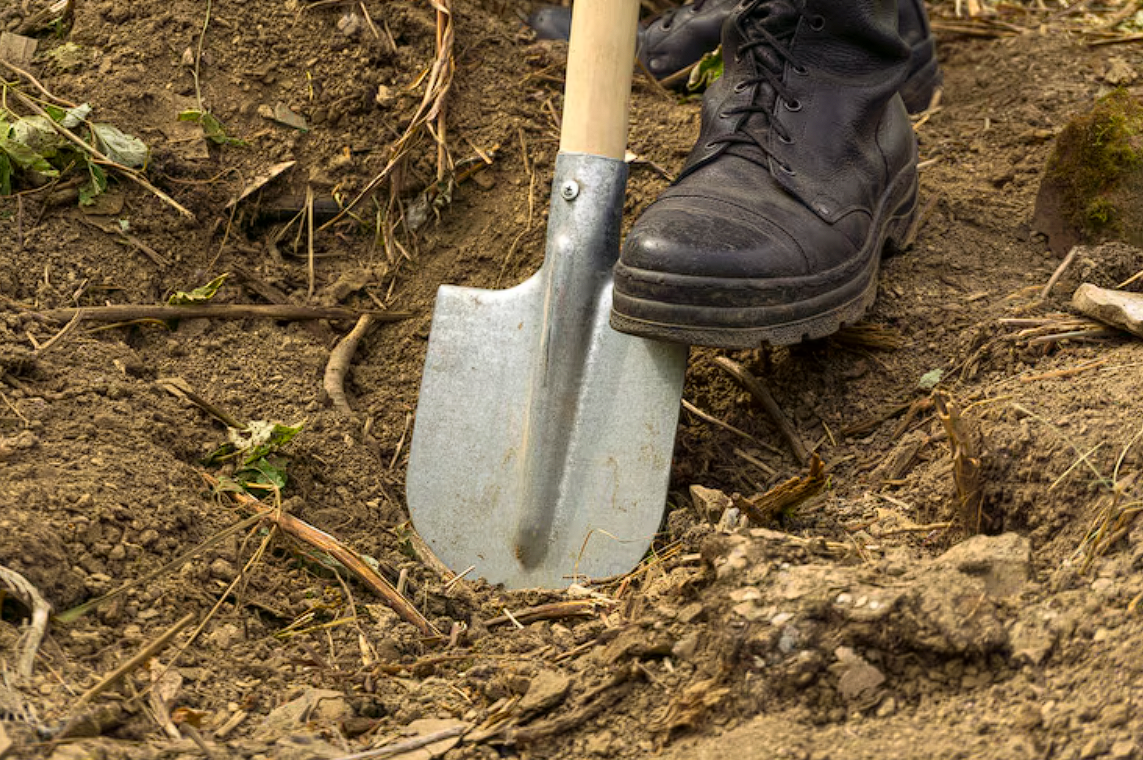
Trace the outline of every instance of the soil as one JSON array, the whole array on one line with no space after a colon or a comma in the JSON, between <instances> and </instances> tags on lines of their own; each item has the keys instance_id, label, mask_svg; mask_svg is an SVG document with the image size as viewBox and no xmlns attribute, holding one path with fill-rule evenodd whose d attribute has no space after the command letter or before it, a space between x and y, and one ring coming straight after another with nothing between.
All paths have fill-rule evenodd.
<instances>
[{"instance_id":1,"label":"soil","mask_svg":"<svg viewBox=\"0 0 1143 760\"><path fill-rule=\"evenodd\" d=\"M735 522L726 510L806 472L767 413L715 363L716 350L692 349L685 399L740 432L682 413L664 526L649 557L633 574L562 591L505 591L437 569L412 535L403 498L403 476L435 291L441 283L504 288L529 276L541 262L566 46L533 38L519 20L526 2L455 2L454 77L436 133L458 170L491 161L463 182L438 184L438 143L423 129L377 195L312 237L291 219L312 189L319 227L331 198L352 199L387 168L396 141L415 117L436 52L438 14L430 2L115 1L75 3L73 19L39 35L39 54L26 68L55 98L79 104L151 146L147 178L195 218L114 172L108 195L92 209L26 185L0 205L0 564L22 575L59 613L133 581L128 591L75 620L52 619L29 678L16 670L30 616L19 592L0 595L0 756L19 758L336 758L458 725L466 733L416 754L449 757L1129 758L1142 757L1143 526L1137 526L1143 344L1131 336L1070 337L1069 295L1082 280L1113 287L1143 267L1136 248L1084 248L1044 300L1039 294L1061 261L1028 223L1053 135L1115 83L1132 85L1143 55L1133 44L1089 46L1115 9L1088 3L1069 15L1006 2L984 20L958 19L952 1L931 5L946 83L940 106L919 119L923 214L910 250L885 260L878 300L864 323L828 341L730 354L766 385L800 437L827 464L825 489L768 525ZM288 478L281 506L368 557L445 636L427 637L339 566L264 523L218 536L248 515L204 483L202 459L227 440L227 428L172 388L172 380L235 418L305 425L282 450ZM330 305L410 314L376 326L359 345L345 384L352 412L333 407L321 384L331 349L354 321L146 320L106 327L84 319L50 344L66 322L38 315L59 307L157 303L229 272L216 302ZM668 94L636 77L626 224L665 187L697 135L700 101ZM202 103L241 144L205 144L176 113L196 106L195 60ZM189 614L190 624L89 700L81 696ZM930 403L933 385L962 415L952 441ZM230 202L281 161L297 162L246 202ZM39 2L0 7L0 27L17 30ZM263 117L278 104L306 120L306 132ZM955 477L976 472L967 489L979 510L962 510ZM527 609L560 601L555 618L533 620ZM426 210L421 193L443 187Z\"/></svg>"}]
</instances>

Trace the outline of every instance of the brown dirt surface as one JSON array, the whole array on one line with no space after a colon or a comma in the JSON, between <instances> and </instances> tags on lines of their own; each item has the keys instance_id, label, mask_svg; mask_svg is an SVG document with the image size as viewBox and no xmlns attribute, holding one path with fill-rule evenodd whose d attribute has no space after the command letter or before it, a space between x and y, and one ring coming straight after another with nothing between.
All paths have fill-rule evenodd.
<instances>
[{"instance_id":1,"label":"brown dirt surface","mask_svg":"<svg viewBox=\"0 0 1143 760\"><path fill-rule=\"evenodd\" d=\"M1069 294L1084 280L1111 287L1143 268L1141 252L1121 246L1084 248L1043 302L1038 296L1060 261L1028 224L1053 135L1116 82L1132 89L1143 58L1137 43L1098 45L1123 3L996 4L981 18L958 17L952 0L932 5L946 85L940 105L919 119L923 213L911 250L885 260L878 300L865 323L825 342L731 355L766 384L800 438L826 462L826 488L767 525L735 523L730 511L805 471L770 418L703 350L692 350L685 399L746 435L682 413L666 518L652 553L634 574L564 591L508 592L440 571L420 552L404 506L403 476L434 294L440 283L506 288L533 273L541 260L566 46L532 39L519 20L528 4L509 0L454 2L453 77L440 115L406 142L407 155L352 216L323 227L331 203L352 199L387 168L432 79L442 18L429 0L238 0L230 2L78 0L65 22L37 32L39 52L25 67L59 102L80 103L152 148L145 175L195 219L113 171L108 196L85 210L57 186L19 186L0 206L0 565L22 575L59 613L134 581L125 592L78 618L51 619L29 677L16 670L31 617L21 591L0 589L0 758L337 758L422 735L442 738L416 757L1115 758L1142 758L1143 524L1138 524L1143 343L1129 336L1080 337ZM223 534L249 515L206 486L203 458L227 440L226 428L173 383L238 419L305 424L281 452L288 477L280 507L363 554L443 636L427 636L338 564L265 521ZM230 272L216 302L336 306L412 314L374 327L360 344L345 382L351 413L334 408L321 386L328 355L354 320L203 319L71 325L40 316L45 309L157 303ZM699 100L668 95L637 77L633 96L628 225L678 171L698 130ZM241 144L203 144L196 127L175 120L200 101ZM5 70L7 109L28 115L14 90L45 99L25 78ZM0 27L16 31L45 1L0 6ZM281 161L297 163L242 204L229 202ZM951 440L931 401L932 383L961 418ZM305 119L306 132L265 118L277 107ZM314 240L295 218L314 197ZM188 614L190 622L150 654L143 650ZM546 620L527 609L562 602ZM964 530L975 515L989 536ZM956 473L973 507L957 500Z\"/></svg>"}]
</instances>

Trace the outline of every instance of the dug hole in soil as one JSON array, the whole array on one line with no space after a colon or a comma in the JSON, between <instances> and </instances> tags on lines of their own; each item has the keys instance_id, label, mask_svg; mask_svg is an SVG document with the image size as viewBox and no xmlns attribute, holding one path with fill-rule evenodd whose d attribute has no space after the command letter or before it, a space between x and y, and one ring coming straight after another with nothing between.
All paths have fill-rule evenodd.
<instances>
[{"instance_id":1,"label":"dug hole in soil","mask_svg":"<svg viewBox=\"0 0 1143 760\"><path fill-rule=\"evenodd\" d=\"M1140 758L1143 527L1137 526L1142 347L1134 337L1067 338L1070 294L1081 281L1115 286L1143 267L1132 249L1086 248L1043 300L1040 293L1060 262L1028 224L1053 135L1115 83L1132 89L1142 56L1133 43L1091 46L1091 31L1121 8L1092 4L1066 15L1009 2L962 19L948 0L931 7L946 84L941 105L918 118L923 211L911 249L884 262L878 301L863 324L825 342L729 355L766 385L798 436L827 466L823 490L765 525L728 519L774 486L808 473L771 417L714 361L718 351L692 350L685 400L724 427L688 411L681 416L667 516L650 555L633 574L569 591L507 592L432 566L409 527L402 484L434 294L441 283L504 288L527 278L541 262L567 46L533 39L519 20L524 2L455 2L451 35L441 35L450 4L395 0L350 3L244 0L227 3L79 1L24 68L58 101L93 105L93 120L113 124L151 147L145 177L195 219L120 173L91 208L56 188L17 185L0 209L0 564L26 579L58 614L133 581L129 590L75 619L50 621L28 677L20 667L32 618L27 596L6 579L0 637L0 758L336 758L405 741L424 757ZM283 449L282 509L367 556L441 636L428 635L330 556L268 522L256 520L201 477L231 472L201 461L228 438L205 404L235 418L305 425ZM354 320L140 320L112 326L39 317L47 309L161 302L230 272L213 303L290 304L408 313L376 324L359 345L344 383L351 412L331 404L322 382L330 351ZM697 133L700 104L635 78L627 225L679 169ZM401 143L441 75L437 46L450 47L455 68L440 111ZM967 530L955 475L974 463L982 535ZM175 117L205 106L234 141L203 142L201 125ZM8 109L29 115L14 90L48 101L25 77L5 69ZM0 7L0 27L17 31L38 3ZM331 225L329 212L383 175L376 192ZM961 417L951 439L931 401L934 389ZM278 163L297 162L248 199L230 203ZM303 212L314 202L313 244Z\"/></svg>"}]
</instances>

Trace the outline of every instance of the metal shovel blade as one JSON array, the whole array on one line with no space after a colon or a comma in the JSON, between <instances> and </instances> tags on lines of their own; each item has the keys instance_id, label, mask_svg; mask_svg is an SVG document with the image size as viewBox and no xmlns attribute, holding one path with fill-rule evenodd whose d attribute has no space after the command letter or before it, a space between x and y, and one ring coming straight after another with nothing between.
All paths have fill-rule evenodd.
<instances>
[{"instance_id":1,"label":"metal shovel blade","mask_svg":"<svg viewBox=\"0 0 1143 760\"><path fill-rule=\"evenodd\" d=\"M517 287L499 291L443 286L438 293L411 446L406 495L414 526L437 556L457 573L475 565L470 575L512 588L564 588L577 577L601 577L627 572L640 561L662 520L687 354L687 347L650 341L618 333L607 324L611 303L611 269L616 259L626 171L624 162L593 155L560 153L556 165L545 262L538 273Z\"/></svg>"}]
</instances>

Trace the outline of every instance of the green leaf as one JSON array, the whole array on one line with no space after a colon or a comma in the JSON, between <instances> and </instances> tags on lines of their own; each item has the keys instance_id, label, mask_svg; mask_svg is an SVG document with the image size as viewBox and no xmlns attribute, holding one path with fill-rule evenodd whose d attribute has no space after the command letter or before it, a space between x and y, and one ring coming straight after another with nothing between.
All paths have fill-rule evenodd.
<instances>
[{"instance_id":1,"label":"green leaf","mask_svg":"<svg viewBox=\"0 0 1143 760\"><path fill-rule=\"evenodd\" d=\"M87 120L93 109L91 105L86 102L80 105L65 111L56 107L48 106L45 108L55 121L59 123L64 127L70 129L74 129Z\"/></svg>"},{"instance_id":2,"label":"green leaf","mask_svg":"<svg viewBox=\"0 0 1143 760\"><path fill-rule=\"evenodd\" d=\"M146 165L149 159L149 149L146 144L137 138L123 132L113 125L104 123L93 123L91 128L108 158L115 162L131 168L140 168Z\"/></svg>"},{"instance_id":3,"label":"green leaf","mask_svg":"<svg viewBox=\"0 0 1143 760\"><path fill-rule=\"evenodd\" d=\"M724 65L721 48L704 55L691 71L687 84L687 89L692 92L704 90L723 75Z\"/></svg>"},{"instance_id":4,"label":"green leaf","mask_svg":"<svg viewBox=\"0 0 1143 760\"><path fill-rule=\"evenodd\" d=\"M179 121L195 122L199 123L203 131L205 138L219 145L234 145L243 146L248 143L240 139L231 137L226 133L225 128L218 118L208 111L201 111L192 109L180 112L177 117Z\"/></svg>"},{"instance_id":5,"label":"green leaf","mask_svg":"<svg viewBox=\"0 0 1143 760\"><path fill-rule=\"evenodd\" d=\"M11 184L12 172L11 162L5 153L0 152L0 195L6 196L11 194L12 190Z\"/></svg>"},{"instance_id":6,"label":"green leaf","mask_svg":"<svg viewBox=\"0 0 1143 760\"><path fill-rule=\"evenodd\" d=\"M286 444L302 430L304 422L294 426L289 426L278 423L274 423L267 434L255 433L252 437L252 442L257 441L251 448L244 461L244 465L248 466L254 461L266 457L275 452ZM250 423L250 430L260 424L267 424L260 421Z\"/></svg>"},{"instance_id":7,"label":"green leaf","mask_svg":"<svg viewBox=\"0 0 1143 760\"><path fill-rule=\"evenodd\" d=\"M192 305L205 303L212 299L228 277L230 273L224 273L208 283L189 292L179 291L170 296L168 300L168 305Z\"/></svg>"},{"instance_id":8,"label":"green leaf","mask_svg":"<svg viewBox=\"0 0 1143 760\"><path fill-rule=\"evenodd\" d=\"M46 158L24 143L9 138L8 134L0 132L0 150L7 154L13 164L20 169L36 171L50 177L57 177L59 172L49 164Z\"/></svg>"},{"instance_id":9,"label":"green leaf","mask_svg":"<svg viewBox=\"0 0 1143 760\"><path fill-rule=\"evenodd\" d=\"M57 106L49 104L44 104L43 107L45 111L54 122L58 123L62 123L64 119L67 115L68 111Z\"/></svg>"},{"instance_id":10,"label":"green leaf","mask_svg":"<svg viewBox=\"0 0 1143 760\"><path fill-rule=\"evenodd\" d=\"M284 465L279 466L266 458L260 458L236 473L234 477L237 482L247 488L257 488L261 490L279 490L285 489L288 479Z\"/></svg>"},{"instance_id":11,"label":"green leaf","mask_svg":"<svg viewBox=\"0 0 1143 760\"><path fill-rule=\"evenodd\" d=\"M93 204L96 197L105 192L108 186L107 176L103 169L96 164L86 163L89 174L89 180L79 187L78 192L80 205L85 206Z\"/></svg>"}]
</instances>

